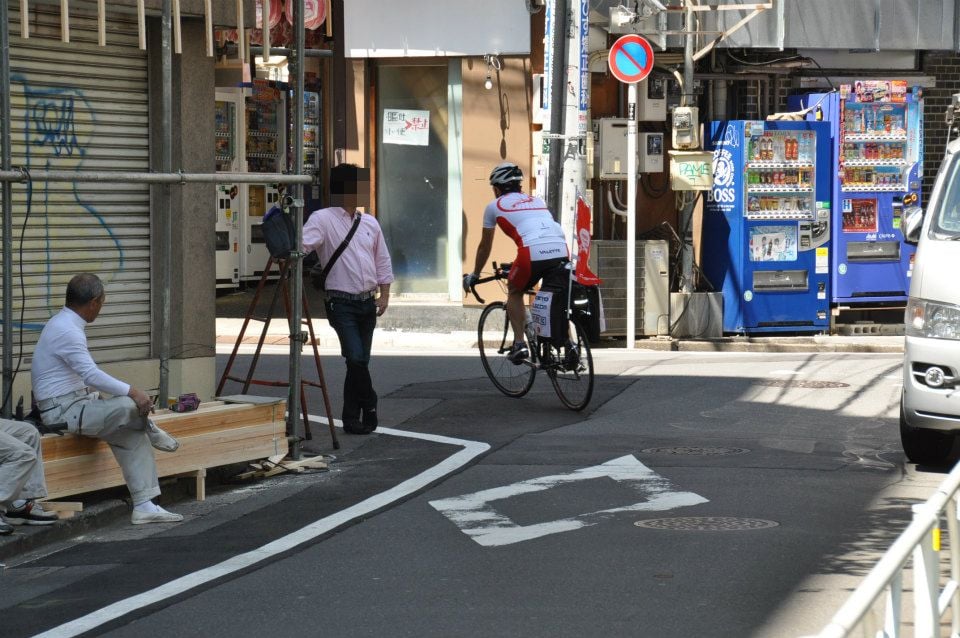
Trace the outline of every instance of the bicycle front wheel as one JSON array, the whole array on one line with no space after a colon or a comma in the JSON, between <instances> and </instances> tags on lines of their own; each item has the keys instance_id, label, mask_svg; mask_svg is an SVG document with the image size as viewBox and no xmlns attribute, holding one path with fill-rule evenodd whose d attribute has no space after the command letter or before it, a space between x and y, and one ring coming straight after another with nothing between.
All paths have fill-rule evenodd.
<instances>
[{"instance_id":1,"label":"bicycle front wheel","mask_svg":"<svg viewBox=\"0 0 960 638\"><path fill-rule=\"evenodd\" d=\"M569 340L566 345L547 345L548 355L546 365L546 370L558 396L564 405L574 411L581 411L588 405L592 395L594 384L594 369L591 350L585 331L578 321L571 319L568 323Z\"/></svg>"},{"instance_id":2,"label":"bicycle front wheel","mask_svg":"<svg viewBox=\"0 0 960 638\"><path fill-rule=\"evenodd\" d=\"M511 397L521 397L527 393L534 384L536 369L528 363L514 364L505 356L513 341L510 323L504 302L493 302L485 307L480 318L478 330L478 343L482 364L488 376L498 390Z\"/></svg>"}]
</instances>

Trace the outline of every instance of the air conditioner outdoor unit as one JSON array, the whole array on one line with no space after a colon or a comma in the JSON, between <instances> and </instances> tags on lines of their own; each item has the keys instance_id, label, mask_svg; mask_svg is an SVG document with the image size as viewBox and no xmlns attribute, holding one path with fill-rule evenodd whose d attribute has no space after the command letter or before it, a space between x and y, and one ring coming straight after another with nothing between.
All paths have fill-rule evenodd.
<instances>
[{"instance_id":1,"label":"air conditioner outdoor unit","mask_svg":"<svg viewBox=\"0 0 960 638\"><path fill-rule=\"evenodd\" d=\"M635 301L635 329L638 336L653 336L668 335L670 330L669 321L670 300L669 283L669 243L664 240L641 240L636 242L635 273L636 296ZM592 242L589 261L590 269L604 281L600 286L606 329L603 336L626 336L627 311L626 313L627 244L625 240L599 240Z\"/></svg>"}]
</instances>

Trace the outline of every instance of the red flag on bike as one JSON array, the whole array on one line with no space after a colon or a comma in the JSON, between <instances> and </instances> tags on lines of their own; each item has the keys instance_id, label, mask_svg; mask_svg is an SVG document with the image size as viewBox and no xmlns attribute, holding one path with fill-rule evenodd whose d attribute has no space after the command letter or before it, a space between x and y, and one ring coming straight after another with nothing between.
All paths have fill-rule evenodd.
<instances>
[{"instance_id":1,"label":"red flag on bike","mask_svg":"<svg viewBox=\"0 0 960 638\"><path fill-rule=\"evenodd\" d=\"M577 259L575 274L576 281L582 285L591 286L600 284L602 280L590 271L588 264L591 242L590 230L591 210L582 197L578 197L576 217Z\"/></svg>"}]
</instances>

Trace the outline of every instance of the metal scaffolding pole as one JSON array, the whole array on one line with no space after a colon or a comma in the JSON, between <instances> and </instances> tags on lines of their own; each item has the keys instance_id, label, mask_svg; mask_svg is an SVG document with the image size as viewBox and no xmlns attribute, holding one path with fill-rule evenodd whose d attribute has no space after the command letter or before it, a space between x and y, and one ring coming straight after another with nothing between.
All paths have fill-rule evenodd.
<instances>
[{"instance_id":1,"label":"metal scaffolding pole","mask_svg":"<svg viewBox=\"0 0 960 638\"><path fill-rule=\"evenodd\" d=\"M306 333L302 328L303 289L302 266L303 254L300 249L302 242L304 197L302 184L295 184L292 190L292 204L296 242L296 249L290 253L289 271L292 282L292 296L289 374L288 407L288 418L290 438L290 457L298 461L301 456L301 426L305 428L306 424L300 424L301 355ZM294 122L294 160L293 173L300 174L303 170L303 136L304 114L303 110L304 60L303 54L305 41L304 22L304 0L296 0L293 25L295 46L292 56L294 76L293 114Z\"/></svg>"},{"instance_id":2,"label":"metal scaffolding pole","mask_svg":"<svg viewBox=\"0 0 960 638\"><path fill-rule=\"evenodd\" d=\"M313 184L312 175L297 175L278 173L187 173L181 172L155 173L109 171L82 171L13 169L0 171L0 182L28 182L33 180L52 182L97 182L120 183L172 184L203 183L250 183Z\"/></svg>"},{"instance_id":3,"label":"metal scaffolding pole","mask_svg":"<svg viewBox=\"0 0 960 638\"><path fill-rule=\"evenodd\" d=\"M168 408L169 397L169 369L171 329L172 247L172 196L170 183L165 183L160 186L159 226L161 234L159 243L160 253L159 257L161 290L160 301L160 336L159 351L160 367L158 400L160 409ZM161 80L162 88L161 111L162 142L161 155L161 170L165 173L172 173L172 44L171 40L172 14L171 0L164 0L162 9L161 28Z\"/></svg>"},{"instance_id":4,"label":"metal scaffolding pole","mask_svg":"<svg viewBox=\"0 0 960 638\"><path fill-rule=\"evenodd\" d=\"M0 416L10 419L11 413L13 374L13 358L12 337L13 333L11 296L12 290L12 190L10 181L3 181L2 186L2 206L3 210L2 227L2 303L2 345L3 401L0 407ZM11 114L8 9L7 2L0 0L0 146L2 146L2 161L0 161L0 170L8 172L11 168L11 141L10 120Z\"/></svg>"}]
</instances>

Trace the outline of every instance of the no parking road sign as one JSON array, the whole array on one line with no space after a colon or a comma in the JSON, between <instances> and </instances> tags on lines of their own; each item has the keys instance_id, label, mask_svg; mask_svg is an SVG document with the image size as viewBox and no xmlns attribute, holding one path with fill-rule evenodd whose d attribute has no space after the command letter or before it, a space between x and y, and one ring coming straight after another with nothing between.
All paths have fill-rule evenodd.
<instances>
[{"instance_id":1,"label":"no parking road sign","mask_svg":"<svg viewBox=\"0 0 960 638\"><path fill-rule=\"evenodd\" d=\"M640 82L650 74L654 64L654 54L650 43L644 38L636 34L628 34L621 37L614 43L609 52L608 61L611 72L619 81L629 84Z\"/></svg>"}]
</instances>

